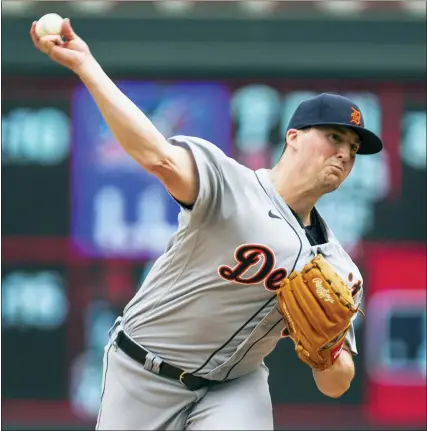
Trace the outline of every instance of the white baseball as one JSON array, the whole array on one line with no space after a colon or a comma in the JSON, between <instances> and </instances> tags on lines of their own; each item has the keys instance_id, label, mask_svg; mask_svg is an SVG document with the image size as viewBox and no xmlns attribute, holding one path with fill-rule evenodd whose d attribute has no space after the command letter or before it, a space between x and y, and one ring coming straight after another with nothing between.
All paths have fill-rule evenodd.
<instances>
[{"instance_id":1,"label":"white baseball","mask_svg":"<svg viewBox=\"0 0 427 431\"><path fill-rule=\"evenodd\" d=\"M55 13L50 13L41 17L38 21L36 25L35 31L38 37L49 35L61 35L61 31L63 22L63 18L59 15Z\"/></svg>"}]
</instances>

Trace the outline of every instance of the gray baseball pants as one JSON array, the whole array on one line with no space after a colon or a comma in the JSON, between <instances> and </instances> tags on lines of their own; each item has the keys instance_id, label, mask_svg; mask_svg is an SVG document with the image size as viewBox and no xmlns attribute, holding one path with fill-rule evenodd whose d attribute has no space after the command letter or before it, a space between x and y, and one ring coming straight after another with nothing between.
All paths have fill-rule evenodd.
<instances>
[{"instance_id":1,"label":"gray baseball pants","mask_svg":"<svg viewBox=\"0 0 427 431\"><path fill-rule=\"evenodd\" d=\"M96 427L97 430L266 430L273 430L273 420L271 399L268 384L268 368L264 365L254 372L230 381L226 381L210 387L192 391L180 383L146 370L142 365L129 357L113 343L119 328L115 328L105 349L101 404Z\"/></svg>"}]
</instances>

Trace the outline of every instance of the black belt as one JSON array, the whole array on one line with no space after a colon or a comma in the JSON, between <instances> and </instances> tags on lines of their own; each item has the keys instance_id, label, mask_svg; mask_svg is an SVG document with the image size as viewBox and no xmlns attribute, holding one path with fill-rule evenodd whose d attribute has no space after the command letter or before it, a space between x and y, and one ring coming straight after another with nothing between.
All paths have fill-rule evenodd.
<instances>
[{"instance_id":1,"label":"black belt","mask_svg":"<svg viewBox=\"0 0 427 431\"><path fill-rule=\"evenodd\" d=\"M160 365L158 374L178 381L187 387L191 390L197 390L203 387L210 386L216 382L190 374L181 369L162 361ZM147 355L150 353L144 349L144 348L133 341L122 331L120 331L117 336L115 343L126 355L143 365L145 364Z\"/></svg>"}]
</instances>

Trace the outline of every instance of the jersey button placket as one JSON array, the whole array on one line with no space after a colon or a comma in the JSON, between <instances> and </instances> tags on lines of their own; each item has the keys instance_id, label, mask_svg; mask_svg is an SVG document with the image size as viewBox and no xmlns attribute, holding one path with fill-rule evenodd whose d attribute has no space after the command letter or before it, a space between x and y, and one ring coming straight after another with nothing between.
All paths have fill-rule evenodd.
<instances>
[{"instance_id":1,"label":"jersey button placket","mask_svg":"<svg viewBox=\"0 0 427 431\"><path fill-rule=\"evenodd\" d=\"M264 319L261 325L263 328L267 328L269 325L269 321L268 319Z\"/></svg>"}]
</instances>

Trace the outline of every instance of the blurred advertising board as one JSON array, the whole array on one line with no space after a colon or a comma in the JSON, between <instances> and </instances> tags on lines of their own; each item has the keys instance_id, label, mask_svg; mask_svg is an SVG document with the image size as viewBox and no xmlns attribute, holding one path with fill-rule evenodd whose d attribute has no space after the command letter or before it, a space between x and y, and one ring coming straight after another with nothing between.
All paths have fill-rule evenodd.
<instances>
[{"instance_id":1,"label":"blurred advertising board","mask_svg":"<svg viewBox=\"0 0 427 431\"><path fill-rule=\"evenodd\" d=\"M368 276L369 293L367 301L367 315L365 326L366 371L367 375L366 394L366 410L370 419L378 423L420 425L426 422L426 245L414 244L392 244L367 245L366 260Z\"/></svg>"}]
</instances>

